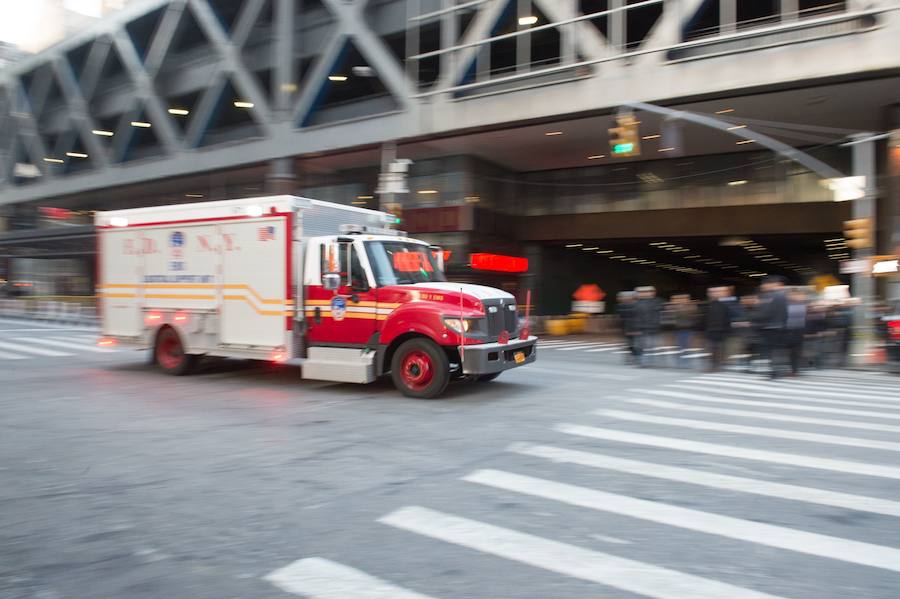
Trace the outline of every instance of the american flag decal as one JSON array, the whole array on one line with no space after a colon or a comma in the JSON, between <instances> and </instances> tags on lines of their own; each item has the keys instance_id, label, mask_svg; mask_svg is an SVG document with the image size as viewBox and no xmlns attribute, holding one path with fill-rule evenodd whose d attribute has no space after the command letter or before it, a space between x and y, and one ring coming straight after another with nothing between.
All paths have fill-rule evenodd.
<instances>
[{"instance_id":1,"label":"american flag decal","mask_svg":"<svg viewBox=\"0 0 900 599\"><path fill-rule=\"evenodd\" d=\"M275 226L265 226L259 228L258 233L258 241L267 241L275 239Z\"/></svg>"}]
</instances>

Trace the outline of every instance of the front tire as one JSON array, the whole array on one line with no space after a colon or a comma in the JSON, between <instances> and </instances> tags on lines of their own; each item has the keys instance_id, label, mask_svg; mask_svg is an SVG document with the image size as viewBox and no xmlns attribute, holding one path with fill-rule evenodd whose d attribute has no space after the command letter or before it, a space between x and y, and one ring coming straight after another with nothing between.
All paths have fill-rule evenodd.
<instances>
[{"instance_id":1,"label":"front tire","mask_svg":"<svg viewBox=\"0 0 900 599\"><path fill-rule=\"evenodd\" d=\"M183 344L177 331L169 326L159 331L154 348L154 361L164 373L177 376L188 374L196 366L199 356L185 353Z\"/></svg>"},{"instance_id":2,"label":"front tire","mask_svg":"<svg viewBox=\"0 0 900 599\"><path fill-rule=\"evenodd\" d=\"M391 364L391 374L395 387L406 396L415 398L430 399L438 397L446 388L450 379L450 372L449 361L444 351L439 346L429 339L421 338L415 338L402 343L394 354Z\"/></svg>"}]
</instances>

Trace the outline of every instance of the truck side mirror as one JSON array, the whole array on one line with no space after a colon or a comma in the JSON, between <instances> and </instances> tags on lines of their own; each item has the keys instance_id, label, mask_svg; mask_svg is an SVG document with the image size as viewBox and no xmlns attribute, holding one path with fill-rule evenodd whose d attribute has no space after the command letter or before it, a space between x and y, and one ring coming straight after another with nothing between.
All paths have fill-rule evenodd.
<instances>
[{"instance_id":1,"label":"truck side mirror","mask_svg":"<svg viewBox=\"0 0 900 599\"><path fill-rule=\"evenodd\" d=\"M341 284L341 277L339 273L324 273L322 276L322 285L325 290L332 291L336 291L340 288Z\"/></svg>"}]
</instances>

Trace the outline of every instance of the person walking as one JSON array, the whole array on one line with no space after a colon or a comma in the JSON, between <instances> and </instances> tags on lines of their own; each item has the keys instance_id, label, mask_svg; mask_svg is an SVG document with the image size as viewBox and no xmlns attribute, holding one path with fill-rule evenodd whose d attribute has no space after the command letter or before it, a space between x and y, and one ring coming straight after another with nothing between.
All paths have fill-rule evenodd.
<instances>
[{"instance_id":1,"label":"person walking","mask_svg":"<svg viewBox=\"0 0 900 599\"><path fill-rule=\"evenodd\" d=\"M807 331L808 318L807 299L806 295L803 291L794 289L788 294L787 303L787 315L785 323L785 347L787 351L790 370L790 376L795 377L799 375L803 352L805 336Z\"/></svg>"},{"instance_id":2,"label":"person walking","mask_svg":"<svg viewBox=\"0 0 900 599\"><path fill-rule=\"evenodd\" d=\"M617 294L617 312L619 316L619 322L622 334L626 344L628 352L625 357L626 363L636 363L638 359L638 353L637 338L639 333L637 329L634 314L635 291L622 291Z\"/></svg>"},{"instance_id":3,"label":"person walking","mask_svg":"<svg viewBox=\"0 0 900 599\"><path fill-rule=\"evenodd\" d=\"M787 297L784 287L784 280L777 276L766 277L762 283L757 314L761 337L761 356L768 361L769 365L768 373L771 378L776 378L780 375L782 359L783 336L787 319Z\"/></svg>"},{"instance_id":4,"label":"person walking","mask_svg":"<svg viewBox=\"0 0 900 599\"><path fill-rule=\"evenodd\" d=\"M637 296L633 311L637 333L636 339L638 348L637 359L640 366L646 367L657 362L656 349L659 345L659 337L661 329L661 316L663 305L662 301L656 296L656 289L652 286L644 286L636 288Z\"/></svg>"},{"instance_id":5,"label":"person walking","mask_svg":"<svg viewBox=\"0 0 900 599\"><path fill-rule=\"evenodd\" d=\"M671 324L675 332L675 339L677 347L677 353L674 358L676 366L682 368L686 366L687 362L686 354L691 348L694 333L698 325L699 310L688 294L678 294L672 296L671 301L667 308L670 315Z\"/></svg>"},{"instance_id":6,"label":"person walking","mask_svg":"<svg viewBox=\"0 0 900 599\"><path fill-rule=\"evenodd\" d=\"M729 297L728 289L724 287L713 287L708 290L709 299L705 319L705 331L709 353L711 354L709 372L716 372L720 371L725 360L726 345L732 333L733 317L732 301Z\"/></svg>"}]
</instances>

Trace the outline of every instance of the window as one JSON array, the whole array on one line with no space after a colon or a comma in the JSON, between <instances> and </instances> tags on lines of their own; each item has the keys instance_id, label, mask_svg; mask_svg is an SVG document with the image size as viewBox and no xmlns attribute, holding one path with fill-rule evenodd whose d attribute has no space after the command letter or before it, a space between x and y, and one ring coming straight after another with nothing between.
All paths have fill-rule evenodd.
<instances>
[{"instance_id":1,"label":"window","mask_svg":"<svg viewBox=\"0 0 900 599\"><path fill-rule=\"evenodd\" d=\"M382 286L428 282L442 282L446 279L428 245L408 242L377 241L366 243L367 252L374 271L377 285Z\"/></svg>"}]
</instances>

